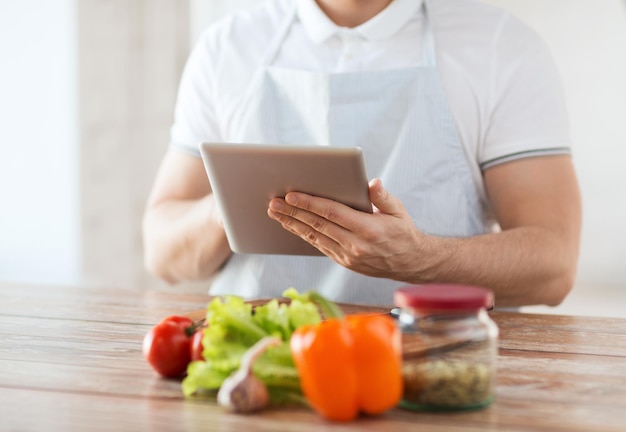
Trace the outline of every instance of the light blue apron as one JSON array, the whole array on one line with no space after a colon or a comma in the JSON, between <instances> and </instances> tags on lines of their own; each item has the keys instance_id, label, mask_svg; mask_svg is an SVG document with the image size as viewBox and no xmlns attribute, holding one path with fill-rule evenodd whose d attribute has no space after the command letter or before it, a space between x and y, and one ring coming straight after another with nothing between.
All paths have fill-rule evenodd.
<instances>
[{"instance_id":1,"label":"light blue apron","mask_svg":"<svg viewBox=\"0 0 626 432\"><path fill-rule=\"evenodd\" d=\"M437 69L433 33L429 23L425 27L420 67L378 71L331 74L280 68L271 66L297 15L294 8L268 48L262 66L258 69L248 91L247 101L236 117L235 127L226 133L229 142L296 145L360 146L364 150L368 178L379 177L390 192L401 199L412 217L417 228L428 234L461 237L472 236L490 231L492 224L487 205L482 198L480 187L474 180L443 90L441 79ZM397 281L360 275L336 264L327 257L312 257L233 254L212 283L211 294L236 294L250 299L280 296L285 289L292 286L301 291L316 290L335 301L365 304L391 305L394 290L405 284Z\"/></svg>"}]
</instances>

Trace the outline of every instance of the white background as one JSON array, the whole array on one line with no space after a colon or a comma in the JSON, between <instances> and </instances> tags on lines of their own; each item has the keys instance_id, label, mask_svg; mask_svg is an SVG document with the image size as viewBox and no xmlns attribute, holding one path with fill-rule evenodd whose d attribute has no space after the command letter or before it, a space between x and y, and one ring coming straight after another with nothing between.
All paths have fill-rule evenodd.
<instances>
[{"instance_id":1,"label":"white background","mask_svg":"<svg viewBox=\"0 0 626 432\"><path fill-rule=\"evenodd\" d=\"M77 150L78 123L76 107L76 50L75 3L71 0L0 0L0 278L60 283L77 281L79 277L78 187Z\"/></svg>"}]
</instances>

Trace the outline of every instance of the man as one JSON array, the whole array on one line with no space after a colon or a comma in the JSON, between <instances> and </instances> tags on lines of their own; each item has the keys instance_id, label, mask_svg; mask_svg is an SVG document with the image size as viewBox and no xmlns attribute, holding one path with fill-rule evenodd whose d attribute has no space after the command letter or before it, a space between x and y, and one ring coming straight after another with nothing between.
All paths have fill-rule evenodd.
<instances>
[{"instance_id":1,"label":"man","mask_svg":"<svg viewBox=\"0 0 626 432\"><path fill-rule=\"evenodd\" d=\"M391 304L393 291L406 283L446 282L479 285L494 290L498 306L560 303L573 286L579 247L581 216L579 191L569 151L567 121L557 74L545 46L534 33L504 11L470 0L273 0L223 20L207 29L192 53L182 77L170 147L160 168L145 216L144 229L147 268L169 282L214 278L211 289L212 294L234 293L248 298L277 296L290 285L302 290L314 289L335 300L362 303ZM294 192L270 202L267 215L326 254L326 258L231 254L197 148L200 141L357 146L364 148L374 214L365 214L331 201Z\"/></svg>"}]
</instances>

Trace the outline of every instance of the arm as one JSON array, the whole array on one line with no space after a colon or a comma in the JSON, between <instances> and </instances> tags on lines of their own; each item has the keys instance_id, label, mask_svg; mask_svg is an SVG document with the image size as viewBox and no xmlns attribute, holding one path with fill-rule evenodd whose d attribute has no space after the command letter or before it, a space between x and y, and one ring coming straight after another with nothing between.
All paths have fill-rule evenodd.
<instances>
[{"instance_id":1,"label":"arm","mask_svg":"<svg viewBox=\"0 0 626 432\"><path fill-rule=\"evenodd\" d=\"M366 275L389 278L408 283L448 282L480 285L494 290L498 305L559 304L573 286L577 262L581 220L580 197L571 158L566 155L525 159L496 166L484 172L486 188L502 228L502 232L466 238L449 238L428 236L417 230L401 202L386 191L377 179L370 183L370 196L377 210L373 215L360 213L332 201L297 193L288 194L285 200L274 199L267 213L287 229L301 236L341 265Z\"/></svg>"},{"instance_id":2,"label":"arm","mask_svg":"<svg viewBox=\"0 0 626 432\"><path fill-rule=\"evenodd\" d=\"M149 271L170 283L174 283L186 280L199 280L208 278L220 268L231 253L220 220L203 164L201 159L181 152L170 150L166 155L160 167L148 202L143 221L143 232L145 264Z\"/></svg>"}]
</instances>

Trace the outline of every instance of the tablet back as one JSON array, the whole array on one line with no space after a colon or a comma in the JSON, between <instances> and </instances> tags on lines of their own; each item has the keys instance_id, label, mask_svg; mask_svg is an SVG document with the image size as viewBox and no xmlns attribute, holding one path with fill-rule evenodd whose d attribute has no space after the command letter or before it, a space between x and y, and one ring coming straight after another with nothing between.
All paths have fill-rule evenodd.
<instances>
[{"instance_id":1,"label":"tablet back","mask_svg":"<svg viewBox=\"0 0 626 432\"><path fill-rule=\"evenodd\" d=\"M199 146L212 189L220 212L231 249L238 253L301 255L322 255L319 251L300 238L284 229L267 215L269 201L275 197L284 197L288 191L297 191L338 201L359 210L371 213L372 207L369 199L367 177L361 148L345 148L321 146L275 146L248 144L203 143Z\"/></svg>"}]
</instances>

